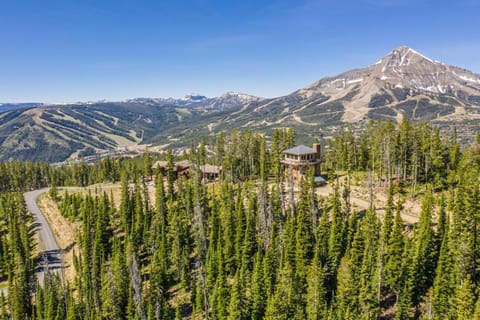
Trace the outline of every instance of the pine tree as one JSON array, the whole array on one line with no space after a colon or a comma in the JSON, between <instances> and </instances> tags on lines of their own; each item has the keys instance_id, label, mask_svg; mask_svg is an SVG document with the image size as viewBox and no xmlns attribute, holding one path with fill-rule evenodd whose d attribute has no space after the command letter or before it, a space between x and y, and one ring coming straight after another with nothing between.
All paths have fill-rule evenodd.
<instances>
[{"instance_id":1,"label":"pine tree","mask_svg":"<svg viewBox=\"0 0 480 320\"><path fill-rule=\"evenodd\" d=\"M364 246L361 269L360 272L360 286L359 299L362 313L365 317L372 318L378 316L380 299L379 300L380 294L379 289L381 285L381 268L379 268L379 259L382 253L379 244L379 223L374 211L368 210L360 226L364 239Z\"/></svg>"},{"instance_id":2,"label":"pine tree","mask_svg":"<svg viewBox=\"0 0 480 320\"><path fill-rule=\"evenodd\" d=\"M228 309L228 315L227 320L240 320L247 319L246 300L244 293L244 289L241 282L240 277L240 273L238 270L234 278L233 283L231 290L231 294Z\"/></svg>"},{"instance_id":3,"label":"pine tree","mask_svg":"<svg viewBox=\"0 0 480 320\"><path fill-rule=\"evenodd\" d=\"M68 290L69 294L68 296L67 309L66 320L79 320L80 318L79 310L78 309L74 300L74 298L70 291L71 290Z\"/></svg>"},{"instance_id":4,"label":"pine tree","mask_svg":"<svg viewBox=\"0 0 480 320\"><path fill-rule=\"evenodd\" d=\"M446 220L445 224L442 228L443 237L433 285L433 310L436 319L443 319L450 313L453 308L453 302L452 298L455 289L454 284L455 284L453 258L450 249L451 241L448 228L448 220Z\"/></svg>"},{"instance_id":5,"label":"pine tree","mask_svg":"<svg viewBox=\"0 0 480 320\"><path fill-rule=\"evenodd\" d=\"M306 314L308 320L319 320L323 318L326 307L326 291L324 285L324 273L323 268L320 262L318 250L315 254L308 271L307 280L308 288L307 286L306 305Z\"/></svg>"},{"instance_id":6,"label":"pine tree","mask_svg":"<svg viewBox=\"0 0 480 320\"><path fill-rule=\"evenodd\" d=\"M168 299L168 282L166 262L167 256L165 250L162 246L162 240L158 241L159 247L155 249L150 267L150 278L148 296L148 303L151 309L155 319L162 319L168 314L168 310L163 309Z\"/></svg>"},{"instance_id":7,"label":"pine tree","mask_svg":"<svg viewBox=\"0 0 480 320\"><path fill-rule=\"evenodd\" d=\"M334 186L334 192L331 198L330 221L331 219L330 231L328 245L328 260L331 270L336 270L339 263L340 258L344 251L344 221L341 210L340 205L338 189L338 186Z\"/></svg>"},{"instance_id":8,"label":"pine tree","mask_svg":"<svg viewBox=\"0 0 480 320\"><path fill-rule=\"evenodd\" d=\"M306 278L308 266L313 254L312 245L314 241L313 232L313 224L312 222L310 201L311 193L308 184L304 178L302 185L301 197L296 210L295 233L295 275L296 279L295 283L298 294L303 295L306 291Z\"/></svg>"},{"instance_id":9,"label":"pine tree","mask_svg":"<svg viewBox=\"0 0 480 320\"><path fill-rule=\"evenodd\" d=\"M173 199L175 196L174 182L175 178L175 174L174 169L175 171L175 166L172 153L170 149L167 153L167 166L166 170L167 184L167 195L169 199Z\"/></svg>"},{"instance_id":10,"label":"pine tree","mask_svg":"<svg viewBox=\"0 0 480 320\"><path fill-rule=\"evenodd\" d=\"M121 197L120 201L119 214L122 218L123 230L128 234L130 233L130 229L132 218L132 209L128 184L127 176L124 174L121 181Z\"/></svg>"},{"instance_id":11,"label":"pine tree","mask_svg":"<svg viewBox=\"0 0 480 320\"><path fill-rule=\"evenodd\" d=\"M473 284L468 276L458 288L457 288L455 296L456 315L456 319L461 320L469 320L473 318L475 307L475 296L473 293Z\"/></svg>"},{"instance_id":12,"label":"pine tree","mask_svg":"<svg viewBox=\"0 0 480 320\"><path fill-rule=\"evenodd\" d=\"M266 302L266 291L264 279L263 268L264 267L262 253L258 251L255 257L253 270L252 274L251 293L249 299L250 299L251 313L251 320L262 320L265 312Z\"/></svg>"},{"instance_id":13,"label":"pine tree","mask_svg":"<svg viewBox=\"0 0 480 320\"><path fill-rule=\"evenodd\" d=\"M211 309L211 313L212 319L223 320L227 318L227 309L229 305L230 297L230 291L227 285L222 261L218 261L218 274L215 281L215 285L212 291L212 296L210 300L212 308ZM221 245L216 249L221 252ZM217 255L221 258L221 254Z\"/></svg>"},{"instance_id":14,"label":"pine tree","mask_svg":"<svg viewBox=\"0 0 480 320\"><path fill-rule=\"evenodd\" d=\"M278 277L278 281L274 293L268 300L265 316L264 320L288 320L294 317L295 310L294 299L295 301L294 278L294 274L292 269L287 263L280 271Z\"/></svg>"},{"instance_id":15,"label":"pine tree","mask_svg":"<svg viewBox=\"0 0 480 320\"><path fill-rule=\"evenodd\" d=\"M436 258L437 254L434 239L434 235L432 227L433 200L430 188L425 195L422 204L422 209L416 234L415 241L412 264L410 270L410 276L409 281L411 281L413 290L412 295L413 302L418 302L423 294L424 294L432 283L434 277Z\"/></svg>"},{"instance_id":16,"label":"pine tree","mask_svg":"<svg viewBox=\"0 0 480 320\"><path fill-rule=\"evenodd\" d=\"M385 253L385 264L384 271L385 279L384 283L395 295L397 301L402 287L402 274L403 270L402 259L404 248L403 223L400 212L402 208L400 203L399 203L396 210L393 229L391 235L386 244Z\"/></svg>"},{"instance_id":17,"label":"pine tree","mask_svg":"<svg viewBox=\"0 0 480 320\"><path fill-rule=\"evenodd\" d=\"M336 301L336 305L339 312L340 318L343 319L347 310L355 310L354 313L359 313L358 295L359 293L358 283L356 280L356 267L357 267L353 261L346 257L341 258L337 273Z\"/></svg>"},{"instance_id":18,"label":"pine tree","mask_svg":"<svg viewBox=\"0 0 480 320\"><path fill-rule=\"evenodd\" d=\"M480 298L477 298L477 300L475 306L474 314L473 319L478 320L480 320ZM480 135L479 136L480 138Z\"/></svg>"},{"instance_id":19,"label":"pine tree","mask_svg":"<svg viewBox=\"0 0 480 320\"><path fill-rule=\"evenodd\" d=\"M276 281L277 281L278 256L277 243L277 237L274 235L272 235L272 242L270 246L266 249L265 256L263 260L263 277L265 285L265 290L267 298L269 298L273 295ZM273 225L272 229L272 233L274 232L275 228Z\"/></svg>"},{"instance_id":20,"label":"pine tree","mask_svg":"<svg viewBox=\"0 0 480 320\"><path fill-rule=\"evenodd\" d=\"M104 285L111 300L111 308L107 311L111 315L110 319L126 319L127 317L126 311L128 302L129 290L129 280L128 269L126 261L126 253L124 245L123 246L118 239L114 241L113 250L113 255L109 272L111 272L111 277L106 277L105 279L106 283Z\"/></svg>"}]
</instances>

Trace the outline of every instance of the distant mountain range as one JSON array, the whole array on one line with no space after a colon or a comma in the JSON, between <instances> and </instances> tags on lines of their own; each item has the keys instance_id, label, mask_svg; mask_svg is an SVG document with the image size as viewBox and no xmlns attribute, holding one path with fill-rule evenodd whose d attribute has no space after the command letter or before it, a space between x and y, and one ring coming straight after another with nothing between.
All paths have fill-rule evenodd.
<instances>
[{"instance_id":1,"label":"distant mountain range","mask_svg":"<svg viewBox=\"0 0 480 320\"><path fill-rule=\"evenodd\" d=\"M172 106L187 107L193 109L222 110L231 109L248 103L262 100L263 98L258 97L242 93L234 92L229 92L217 97L211 98L198 94L187 94L183 99L167 98L138 98L127 100L127 102L131 102L140 103L153 106Z\"/></svg>"},{"instance_id":2,"label":"distant mountain range","mask_svg":"<svg viewBox=\"0 0 480 320\"><path fill-rule=\"evenodd\" d=\"M280 127L293 127L301 140L310 137L329 137L346 125L360 130L365 127L370 119L388 119L399 122L405 117L415 121L429 121L443 129L457 128L458 136L468 141L480 128L480 75L464 69L448 65L428 58L410 48L402 46L395 49L372 65L322 79L304 88L282 97L267 99L231 92L215 98L210 98L197 94L189 94L182 99L138 98L120 102L103 102L48 106L33 106L22 109L17 108L0 114L0 161L12 159L58 161L98 151L139 144L163 145L171 147L185 145L194 139L234 128L245 128L269 134L272 129Z\"/></svg>"},{"instance_id":3,"label":"distant mountain range","mask_svg":"<svg viewBox=\"0 0 480 320\"><path fill-rule=\"evenodd\" d=\"M29 102L27 103L0 103L0 113L3 112L11 110L28 108L37 107L43 105L43 103Z\"/></svg>"},{"instance_id":4,"label":"distant mountain range","mask_svg":"<svg viewBox=\"0 0 480 320\"><path fill-rule=\"evenodd\" d=\"M292 126L302 131L320 132L328 134L341 124L349 123L356 127L370 119L389 119L399 122L405 117L415 121L433 121L441 126L460 123L467 136L479 128L480 112L480 76L467 70L432 60L409 48L402 46L394 50L371 66L352 70L333 77L326 77L305 88L296 91L289 95L245 105L240 112L234 112L226 119L222 120L222 125L226 122L246 124L252 128L284 126Z\"/></svg>"}]
</instances>

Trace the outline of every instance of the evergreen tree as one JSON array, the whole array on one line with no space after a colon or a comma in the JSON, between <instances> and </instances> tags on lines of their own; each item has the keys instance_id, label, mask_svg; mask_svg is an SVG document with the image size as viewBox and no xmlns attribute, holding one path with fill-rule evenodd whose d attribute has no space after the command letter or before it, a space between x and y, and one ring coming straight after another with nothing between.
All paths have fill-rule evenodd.
<instances>
[{"instance_id":1,"label":"evergreen tree","mask_svg":"<svg viewBox=\"0 0 480 320\"><path fill-rule=\"evenodd\" d=\"M433 308L435 319L444 319L450 313L454 306L452 298L455 288L455 284L453 258L450 250L451 240L448 228L448 219L442 229L443 237L433 285Z\"/></svg>"},{"instance_id":2,"label":"evergreen tree","mask_svg":"<svg viewBox=\"0 0 480 320\"><path fill-rule=\"evenodd\" d=\"M294 302L295 298L294 281L294 274L291 266L287 264L280 271L278 277L278 281L273 294L268 300L264 320L284 320L293 319L295 312L295 306Z\"/></svg>"},{"instance_id":3,"label":"evergreen tree","mask_svg":"<svg viewBox=\"0 0 480 320\"><path fill-rule=\"evenodd\" d=\"M397 206L392 233L386 244L385 252L384 281L385 285L395 294L397 301L402 287L402 276L403 270L402 259L404 248L403 221L400 214L402 208L400 202Z\"/></svg>"},{"instance_id":4,"label":"evergreen tree","mask_svg":"<svg viewBox=\"0 0 480 320\"><path fill-rule=\"evenodd\" d=\"M456 314L456 319L461 320L473 319L474 312L475 308L475 296L473 293L473 284L468 276L461 285L457 288L455 296Z\"/></svg>"},{"instance_id":5,"label":"evergreen tree","mask_svg":"<svg viewBox=\"0 0 480 320\"><path fill-rule=\"evenodd\" d=\"M240 277L240 272L237 272L234 278L233 283L231 290L230 301L228 307L228 315L227 320L240 320L247 319L248 310L246 308L246 298L244 294L244 289L241 282Z\"/></svg>"},{"instance_id":6,"label":"evergreen tree","mask_svg":"<svg viewBox=\"0 0 480 320\"><path fill-rule=\"evenodd\" d=\"M324 272L320 262L318 250L315 254L308 271L307 280L308 288L307 286L306 305L306 314L308 320L316 320L323 319L325 315L326 305L326 291L324 285Z\"/></svg>"},{"instance_id":7,"label":"evergreen tree","mask_svg":"<svg viewBox=\"0 0 480 320\"><path fill-rule=\"evenodd\" d=\"M437 254L434 239L434 233L432 227L433 199L430 188L425 195L422 205L422 209L419 221L418 228L416 232L415 243L409 281L412 283L413 292L412 298L414 302L418 302L422 296L427 290L432 283L435 270L436 258Z\"/></svg>"},{"instance_id":8,"label":"evergreen tree","mask_svg":"<svg viewBox=\"0 0 480 320\"><path fill-rule=\"evenodd\" d=\"M261 252L257 251L254 262L254 266L252 274L251 289L250 299L251 313L251 320L262 320L265 312L266 302L266 291L263 270L264 265L263 263L263 259Z\"/></svg>"}]
</instances>

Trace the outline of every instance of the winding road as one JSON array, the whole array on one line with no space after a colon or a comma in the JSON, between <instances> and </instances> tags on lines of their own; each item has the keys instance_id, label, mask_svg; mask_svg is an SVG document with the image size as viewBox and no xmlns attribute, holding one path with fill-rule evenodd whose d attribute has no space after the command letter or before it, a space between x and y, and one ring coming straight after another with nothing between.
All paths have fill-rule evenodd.
<instances>
[{"instance_id":1,"label":"winding road","mask_svg":"<svg viewBox=\"0 0 480 320\"><path fill-rule=\"evenodd\" d=\"M38 255L36 259L36 266L35 274L39 283L43 284L46 273L51 272L59 273L63 278L63 254L56 241L53 233L45 217L39 208L36 202L38 196L48 191L50 188L45 188L23 193L27 208L32 214L34 221L34 226L37 230L39 243L38 244ZM7 287L0 288L0 294L6 295L9 292Z\"/></svg>"},{"instance_id":2,"label":"winding road","mask_svg":"<svg viewBox=\"0 0 480 320\"><path fill-rule=\"evenodd\" d=\"M39 238L38 248L39 252L36 273L37 278L40 284L43 284L44 279L46 272L55 272L63 276L63 253L56 241L52 230L45 217L39 208L36 201L38 196L48 191L49 187L37 190L31 191L24 194L25 201L28 209L32 214Z\"/></svg>"},{"instance_id":3,"label":"winding road","mask_svg":"<svg viewBox=\"0 0 480 320\"><path fill-rule=\"evenodd\" d=\"M23 193L27 208L32 214L34 221L35 228L37 229L38 239L38 255L36 261L37 268L36 268L35 272L37 279L40 284L44 284L45 273L52 272L58 274L62 279L62 281L65 281L65 272L64 255L68 249L66 248L60 248L56 240L53 232L45 216L41 211L37 204L37 198L42 194L48 192L49 188L45 188ZM109 190L121 187L118 185L109 185L107 186L93 186L85 188L79 187L58 187L62 190L79 190L90 189Z\"/></svg>"}]
</instances>

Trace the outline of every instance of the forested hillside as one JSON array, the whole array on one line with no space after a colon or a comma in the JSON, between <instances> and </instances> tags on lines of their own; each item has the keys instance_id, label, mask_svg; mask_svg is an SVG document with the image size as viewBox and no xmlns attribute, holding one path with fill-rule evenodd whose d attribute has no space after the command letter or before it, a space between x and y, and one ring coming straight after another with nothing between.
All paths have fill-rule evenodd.
<instances>
[{"instance_id":1,"label":"forested hillside","mask_svg":"<svg viewBox=\"0 0 480 320\"><path fill-rule=\"evenodd\" d=\"M194 165L189 177L175 176L172 153L167 154L168 165L165 175L152 171L152 155L134 160L108 159L91 166L82 163L69 167L54 167L39 163L5 163L0 165L0 216L5 223L1 224L0 269L8 287L8 293L0 302L0 319L365 319L480 319L479 279L480 225L480 138L466 148L460 148L454 131L448 136L440 135L438 129L404 120L398 127L390 122L375 122L359 137L345 129L327 144L323 170L334 190L328 198L317 195L311 176L295 189L280 162L281 152L295 143L294 130L275 130L268 147L264 136L248 131L219 134L210 146L202 140L185 155L197 168L206 163L222 165L223 171L218 181L206 182ZM67 220L79 226L74 263L76 275L71 284L53 275L41 287L35 284L35 254L32 227L19 192L52 185L50 194ZM368 210L354 210L350 202L350 183L355 175L367 178L366 198L385 192L387 199L383 214L379 214L373 202ZM115 201L111 193L65 191L57 187L65 185L85 186L104 181L121 183L120 201ZM417 224L402 222L403 204L408 198L422 202ZM154 196L148 192L149 177L154 179Z\"/></svg>"}]
</instances>

